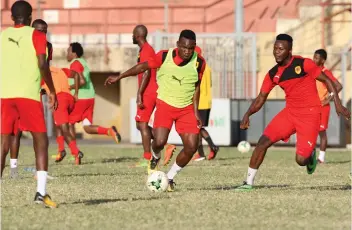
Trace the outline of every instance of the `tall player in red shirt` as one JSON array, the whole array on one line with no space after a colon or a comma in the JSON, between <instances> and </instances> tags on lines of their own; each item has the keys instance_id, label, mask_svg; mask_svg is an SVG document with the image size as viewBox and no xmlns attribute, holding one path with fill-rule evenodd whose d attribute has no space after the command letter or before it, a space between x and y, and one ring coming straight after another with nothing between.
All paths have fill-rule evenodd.
<instances>
[{"instance_id":1,"label":"tall player in red shirt","mask_svg":"<svg viewBox=\"0 0 352 230\"><path fill-rule=\"evenodd\" d=\"M328 141L326 131L328 127L330 112L330 102L332 98L332 95L328 93L326 86L322 82L317 81L317 87L318 93L322 104L322 108L319 137L320 135L320 152L317 160L321 163L324 163L325 159L325 153L327 146ZM332 72L325 67L324 64L327 58L327 53L324 49L320 49L315 51L313 58L313 60L321 69L323 73L327 76L333 81L338 92L339 93L343 88L340 82L333 76Z\"/></svg>"},{"instance_id":2,"label":"tall player in red shirt","mask_svg":"<svg viewBox=\"0 0 352 230\"><path fill-rule=\"evenodd\" d=\"M18 131L16 135L12 137L12 139L10 149L10 178L17 178L18 174L17 169L18 164L17 163L20 145L20 140L22 135L22 131L18 129ZM47 24L44 20L40 19L37 19L33 21L32 26L33 27L38 31L43 32L41 33L47 34L48 25ZM53 50L52 45L51 43L47 41L47 59L48 66L50 66L50 62L52 59Z\"/></svg>"},{"instance_id":3,"label":"tall player in red shirt","mask_svg":"<svg viewBox=\"0 0 352 230\"><path fill-rule=\"evenodd\" d=\"M140 130L144 152L144 158L150 161L151 155L151 141L153 138L152 128L148 124L152 114L156 105L157 94L157 90L158 86L156 80L156 69L149 69L143 73L138 74L138 80L139 88L137 94L137 113L135 117L137 130ZM137 44L140 48L137 62L142 63L155 56L155 52L153 48L147 41L148 31L146 25L138 25L134 28L132 37L133 41L133 44ZM168 164L176 148L174 145L167 145L164 157L164 165Z\"/></svg>"},{"instance_id":4,"label":"tall player in red shirt","mask_svg":"<svg viewBox=\"0 0 352 230\"><path fill-rule=\"evenodd\" d=\"M323 82L327 87L329 91L333 93L336 111L338 115L342 115L349 119L351 113L342 105L334 84L311 59L301 57L292 55L292 37L286 34L280 34L276 38L273 50L273 54L277 63L266 75L260 92L258 96L253 102L241 121L240 129L247 129L249 126L249 117L261 109L267 98L271 90L278 84L285 92L286 96L286 107L276 115L266 128L259 140L251 158L248 170L247 179L244 184L236 189L240 191L253 189L254 178L258 169L263 161L268 148L275 143L281 140L287 140L292 134L297 133L296 154L296 162L301 166L306 166L308 174L312 174L315 170L317 162L315 151L315 146L319 130L321 110L321 105L316 86L316 80Z\"/></svg>"}]
</instances>

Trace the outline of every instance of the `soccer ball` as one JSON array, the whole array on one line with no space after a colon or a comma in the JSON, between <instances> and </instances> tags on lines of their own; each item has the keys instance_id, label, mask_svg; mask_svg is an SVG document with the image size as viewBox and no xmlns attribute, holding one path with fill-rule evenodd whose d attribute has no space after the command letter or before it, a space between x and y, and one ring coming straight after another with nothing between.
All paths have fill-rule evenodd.
<instances>
[{"instance_id":1,"label":"soccer ball","mask_svg":"<svg viewBox=\"0 0 352 230\"><path fill-rule=\"evenodd\" d=\"M241 141L238 145L237 147L238 151L242 153L246 153L250 151L251 146L249 142L245 141Z\"/></svg>"},{"instance_id":2,"label":"soccer ball","mask_svg":"<svg viewBox=\"0 0 352 230\"><path fill-rule=\"evenodd\" d=\"M149 190L153 192L165 192L168 187L169 181L167 176L164 172L160 171L156 171L154 172L148 176L147 182L146 184Z\"/></svg>"}]
</instances>

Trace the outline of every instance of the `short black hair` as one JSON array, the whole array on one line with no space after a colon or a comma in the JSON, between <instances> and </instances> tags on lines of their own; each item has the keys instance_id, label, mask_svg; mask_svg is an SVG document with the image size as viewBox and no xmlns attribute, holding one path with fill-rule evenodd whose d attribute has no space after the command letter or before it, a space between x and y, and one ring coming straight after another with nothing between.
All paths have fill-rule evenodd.
<instances>
[{"instance_id":1,"label":"short black hair","mask_svg":"<svg viewBox=\"0 0 352 230\"><path fill-rule=\"evenodd\" d=\"M25 20L31 16L32 12L32 6L26 1L17 1L12 5L11 10L12 17L16 20Z\"/></svg>"},{"instance_id":2,"label":"short black hair","mask_svg":"<svg viewBox=\"0 0 352 230\"><path fill-rule=\"evenodd\" d=\"M72 48L72 52L75 53L76 53L76 54L79 58L83 56L84 52L83 48L81 44L77 42L73 42L75 43L71 43L70 45Z\"/></svg>"},{"instance_id":3,"label":"short black hair","mask_svg":"<svg viewBox=\"0 0 352 230\"><path fill-rule=\"evenodd\" d=\"M276 36L276 41L287 41L289 43L290 49L292 49L293 39L290 35L286 34L280 34Z\"/></svg>"},{"instance_id":4,"label":"short black hair","mask_svg":"<svg viewBox=\"0 0 352 230\"><path fill-rule=\"evenodd\" d=\"M184 38L196 41L196 34L191 30L186 29L186 30L181 31L179 38L180 39L183 37Z\"/></svg>"},{"instance_id":5,"label":"short black hair","mask_svg":"<svg viewBox=\"0 0 352 230\"><path fill-rule=\"evenodd\" d=\"M319 49L315 51L315 54L319 54L324 60L327 60L327 54L326 50L322 49Z\"/></svg>"},{"instance_id":6,"label":"short black hair","mask_svg":"<svg viewBox=\"0 0 352 230\"><path fill-rule=\"evenodd\" d=\"M49 25L43 20L41 19L37 19L33 21L32 26L33 27L38 24L39 24L47 26Z\"/></svg>"}]
</instances>

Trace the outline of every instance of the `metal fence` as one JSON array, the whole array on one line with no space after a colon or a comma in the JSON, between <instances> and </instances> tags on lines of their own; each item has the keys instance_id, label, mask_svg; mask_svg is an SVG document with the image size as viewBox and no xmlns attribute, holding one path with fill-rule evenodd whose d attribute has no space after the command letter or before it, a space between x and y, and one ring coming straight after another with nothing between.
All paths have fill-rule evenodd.
<instances>
[{"instance_id":1,"label":"metal fence","mask_svg":"<svg viewBox=\"0 0 352 230\"><path fill-rule=\"evenodd\" d=\"M213 95L215 98L248 99L255 98L257 95L257 60L256 37L255 33L243 33L239 35L232 33L216 34L206 33L197 33L197 44L202 50L202 55L212 70ZM180 34L156 32L152 36L153 45L156 51L175 47Z\"/></svg>"}]
</instances>

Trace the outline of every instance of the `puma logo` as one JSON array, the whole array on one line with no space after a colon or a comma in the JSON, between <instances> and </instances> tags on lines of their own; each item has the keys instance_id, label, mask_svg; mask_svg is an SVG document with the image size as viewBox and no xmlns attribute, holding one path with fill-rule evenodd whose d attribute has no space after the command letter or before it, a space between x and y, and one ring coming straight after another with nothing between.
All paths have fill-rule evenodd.
<instances>
[{"instance_id":1,"label":"puma logo","mask_svg":"<svg viewBox=\"0 0 352 230\"><path fill-rule=\"evenodd\" d=\"M180 86L182 83L182 79L183 81L184 77L181 79L176 78L173 74L172 76L172 80L173 79L179 82Z\"/></svg>"},{"instance_id":2,"label":"puma logo","mask_svg":"<svg viewBox=\"0 0 352 230\"><path fill-rule=\"evenodd\" d=\"M11 42L15 43L18 47L20 47L19 43L22 38L21 36L20 39L17 41L12 38L8 38L8 41Z\"/></svg>"}]
</instances>

